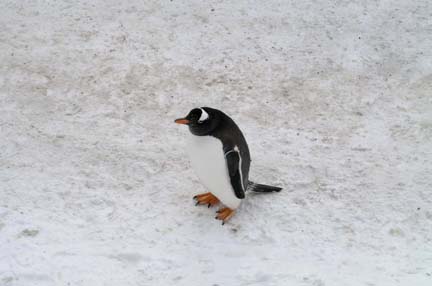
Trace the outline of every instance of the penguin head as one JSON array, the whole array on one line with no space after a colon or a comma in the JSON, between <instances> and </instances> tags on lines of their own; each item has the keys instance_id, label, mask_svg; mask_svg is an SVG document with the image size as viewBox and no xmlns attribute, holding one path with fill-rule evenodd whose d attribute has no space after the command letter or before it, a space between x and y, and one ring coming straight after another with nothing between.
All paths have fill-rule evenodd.
<instances>
[{"instance_id":1,"label":"penguin head","mask_svg":"<svg viewBox=\"0 0 432 286\"><path fill-rule=\"evenodd\" d=\"M218 125L220 121L220 117L216 110L206 107L196 108L192 109L186 117L177 119L176 118L175 123L188 125L189 129L191 133L198 136L202 136L209 135Z\"/></svg>"}]
</instances>

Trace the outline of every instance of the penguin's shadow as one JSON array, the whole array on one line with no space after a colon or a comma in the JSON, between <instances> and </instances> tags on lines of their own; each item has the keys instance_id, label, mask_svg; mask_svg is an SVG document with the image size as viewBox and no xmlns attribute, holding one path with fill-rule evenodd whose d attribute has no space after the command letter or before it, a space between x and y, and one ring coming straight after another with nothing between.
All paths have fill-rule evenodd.
<instances>
[{"instance_id":1,"label":"penguin's shadow","mask_svg":"<svg viewBox=\"0 0 432 286\"><path fill-rule=\"evenodd\" d=\"M263 214L270 208L274 208L275 204L273 203L281 194L280 192L268 193L247 192L246 197L240 207L240 212L250 214L256 215Z\"/></svg>"}]
</instances>

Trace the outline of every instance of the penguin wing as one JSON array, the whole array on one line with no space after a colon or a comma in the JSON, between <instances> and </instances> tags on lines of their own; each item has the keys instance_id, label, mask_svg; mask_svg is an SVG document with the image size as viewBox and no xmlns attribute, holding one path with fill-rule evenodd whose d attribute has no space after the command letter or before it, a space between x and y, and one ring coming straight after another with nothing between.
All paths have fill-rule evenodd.
<instances>
[{"instance_id":1,"label":"penguin wing","mask_svg":"<svg viewBox=\"0 0 432 286\"><path fill-rule=\"evenodd\" d=\"M242 178L241 168L240 163L241 165L241 160L240 153L235 149L229 151L225 153L226 163L227 161L228 171L229 175L231 184L233 188L235 194L237 198L241 199L245 198L245 195Z\"/></svg>"}]
</instances>

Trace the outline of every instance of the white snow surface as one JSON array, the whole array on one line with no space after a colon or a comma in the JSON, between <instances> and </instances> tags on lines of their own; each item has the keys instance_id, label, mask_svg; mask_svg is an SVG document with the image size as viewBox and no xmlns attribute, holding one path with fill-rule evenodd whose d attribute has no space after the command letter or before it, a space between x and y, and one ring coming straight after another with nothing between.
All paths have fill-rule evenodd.
<instances>
[{"instance_id":1,"label":"white snow surface","mask_svg":"<svg viewBox=\"0 0 432 286\"><path fill-rule=\"evenodd\" d=\"M99 1L30 1L0 0L0 286L76 285L268 285L357 286L432 285L432 4L431 0L390 0L185 1ZM248 194L234 217L224 226L214 219L216 208L194 207L192 195L206 191L192 171L184 148L188 129L172 122L200 105L222 109L238 123L248 140L252 159L250 178L255 181L284 187L280 193L262 195Z\"/></svg>"}]
</instances>

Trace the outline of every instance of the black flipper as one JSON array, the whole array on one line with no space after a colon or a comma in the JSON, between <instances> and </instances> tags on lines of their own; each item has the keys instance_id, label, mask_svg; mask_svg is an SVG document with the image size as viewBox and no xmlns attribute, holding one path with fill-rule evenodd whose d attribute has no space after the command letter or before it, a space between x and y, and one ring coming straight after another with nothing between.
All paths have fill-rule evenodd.
<instances>
[{"instance_id":1,"label":"black flipper","mask_svg":"<svg viewBox=\"0 0 432 286\"><path fill-rule=\"evenodd\" d=\"M233 187L235 194L237 198L241 199L245 198L245 194L242 183L242 179L241 172L239 169L240 155L238 151L235 150L231 150L224 154L227 162L228 170L232 187Z\"/></svg>"},{"instance_id":2,"label":"black flipper","mask_svg":"<svg viewBox=\"0 0 432 286\"><path fill-rule=\"evenodd\" d=\"M250 181L249 180L248 186L248 190L250 190L254 192L259 192L263 193L272 192L279 192L283 189L279 187L278 187L261 184L257 184Z\"/></svg>"}]
</instances>

